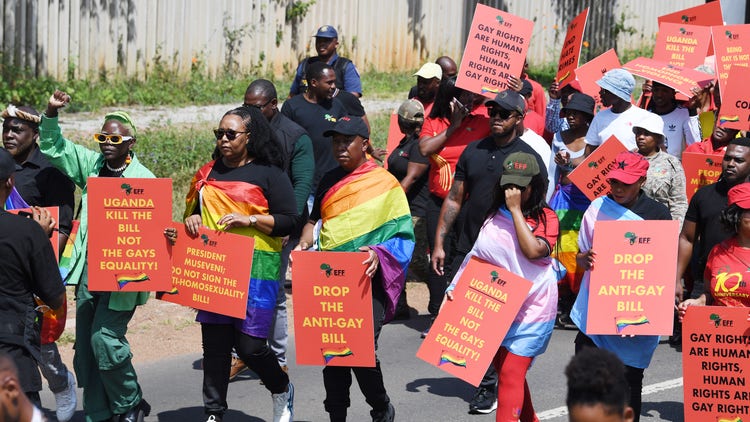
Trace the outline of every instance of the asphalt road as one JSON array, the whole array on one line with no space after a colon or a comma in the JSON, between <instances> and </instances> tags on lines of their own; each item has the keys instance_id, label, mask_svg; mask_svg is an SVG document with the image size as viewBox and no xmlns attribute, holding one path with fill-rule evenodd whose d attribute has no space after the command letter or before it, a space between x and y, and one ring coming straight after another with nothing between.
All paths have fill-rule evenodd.
<instances>
[{"instance_id":1,"label":"asphalt road","mask_svg":"<svg viewBox=\"0 0 750 422\"><path fill-rule=\"evenodd\" d=\"M388 392L396 409L396 419L402 421L495 421L495 415L469 415L466 410L475 388L414 357L420 343L419 333L427 321L427 316L421 315L406 321L398 321L385 326L380 339L379 353ZM205 420L202 409L200 354L172 357L136 367L146 400L152 405L152 413L145 421L181 422ZM541 421L566 421L564 368L572 355L575 331L555 330L548 351L536 360L529 373L528 378L536 411ZM658 348L650 367L645 371L642 421L683 421L682 377L682 361L680 353L663 342ZM228 401L231 409L225 416L225 421L248 421L255 422L272 420L272 404L270 394L249 371L230 384ZM296 387L295 421L327 421L328 417L323 408L324 391L320 367L296 366L292 341L290 353L290 376ZM349 411L349 421L370 421L369 410L357 386L352 385L352 406ZM54 406L54 399L46 387L41 397L45 406ZM72 421L84 421L83 413L79 410ZM83 391L77 390L80 398Z\"/></svg>"}]
</instances>

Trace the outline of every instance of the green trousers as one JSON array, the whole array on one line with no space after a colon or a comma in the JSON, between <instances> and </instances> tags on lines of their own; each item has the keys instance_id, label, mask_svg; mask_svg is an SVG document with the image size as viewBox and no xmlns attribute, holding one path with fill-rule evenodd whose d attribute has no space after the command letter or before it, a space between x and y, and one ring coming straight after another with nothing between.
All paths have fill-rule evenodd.
<instances>
[{"instance_id":1,"label":"green trousers","mask_svg":"<svg viewBox=\"0 0 750 422\"><path fill-rule=\"evenodd\" d=\"M123 414L140 402L142 394L131 359L132 355L129 344L125 336L128 324L135 311L114 311L109 308L110 292L89 292L85 276L76 289L77 304L74 367L79 384L83 389L83 407L87 422L96 422L108 420L115 414Z\"/></svg>"}]
</instances>

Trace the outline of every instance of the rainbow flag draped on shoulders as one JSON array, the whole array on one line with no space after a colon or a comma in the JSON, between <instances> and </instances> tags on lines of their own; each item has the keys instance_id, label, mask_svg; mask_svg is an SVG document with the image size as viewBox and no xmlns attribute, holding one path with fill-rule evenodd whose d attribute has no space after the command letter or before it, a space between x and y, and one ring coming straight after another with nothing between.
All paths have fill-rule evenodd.
<instances>
[{"instance_id":1,"label":"rainbow flag draped on shoulders","mask_svg":"<svg viewBox=\"0 0 750 422\"><path fill-rule=\"evenodd\" d=\"M368 160L331 187L321 201L321 212L322 226L319 239L319 249L326 251L358 251L359 247L369 246L378 254L383 285L387 297L385 322L390 321L393 317L398 296L404 287L406 273L415 245L410 209L404 192L397 180L386 170Z\"/></svg>"},{"instance_id":2,"label":"rainbow flag draped on shoulders","mask_svg":"<svg viewBox=\"0 0 750 422\"><path fill-rule=\"evenodd\" d=\"M255 247L253 255L246 316L244 321L204 311L199 311L197 321L207 323L233 323L243 332L250 335L264 338L268 337L277 297L280 260L280 252L282 248L281 238L269 236L252 227L231 228L229 232L255 238ZM248 215L269 214L268 202L261 188L250 183L239 181L216 181L208 178L215 161L211 161L202 167L193 178L186 199L185 219L192 214L199 204L203 225L210 229L217 230L224 229L216 223L222 216L232 212Z\"/></svg>"}]
</instances>

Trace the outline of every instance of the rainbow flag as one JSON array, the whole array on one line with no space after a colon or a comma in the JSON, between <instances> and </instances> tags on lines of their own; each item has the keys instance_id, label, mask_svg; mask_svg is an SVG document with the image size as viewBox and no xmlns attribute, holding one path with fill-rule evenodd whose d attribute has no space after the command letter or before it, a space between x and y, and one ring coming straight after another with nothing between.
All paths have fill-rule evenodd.
<instances>
[{"instance_id":1,"label":"rainbow flag","mask_svg":"<svg viewBox=\"0 0 750 422\"><path fill-rule=\"evenodd\" d=\"M140 282L149 280L149 276L144 273L131 273L127 274L119 274L115 275L118 284L118 288L121 289L127 284L131 282Z\"/></svg>"},{"instance_id":2,"label":"rainbow flag","mask_svg":"<svg viewBox=\"0 0 750 422\"><path fill-rule=\"evenodd\" d=\"M319 239L320 249L324 251L358 251L361 246L368 246L376 252L379 259L383 286L387 295L385 322L390 321L395 313L395 306L399 296L404 287L406 273L414 247L414 237L410 209L405 195L398 181L386 170L369 160L345 176L331 187L323 197L320 205L322 224Z\"/></svg>"},{"instance_id":3,"label":"rainbow flag","mask_svg":"<svg viewBox=\"0 0 750 422\"><path fill-rule=\"evenodd\" d=\"M726 418L719 418L717 422L742 422L742 420L740 417L736 417L732 419Z\"/></svg>"},{"instance_id":4,"label":"rainbow flag","mask_svg":"<svg viewBox=\"0 0 750 422\"><path fill-rule=\"evenodd\" d=\"M489 92L490 93L495 93L495 94L499 93L499 89L483 86L481 88L481 94L483 94L483 95Z\"/></svg>"},{"instance_id":5,"label":"rainbow flag","mask_svg":"<svg viewBox=\"0 0 750 422\"><path fill-rule=\"evenodd\" d=\"M340 357L344 357L348 356L353 355L353 353L350 348L346 347L336 348L321 349L321 351L325 361L325 364L328 364L333 358Z\"/></svg>"},{"instance_id":6,"label":"rainbow flag","mask_svg":"<svg viewBox=\"0 0 750 422\"><path fill-rule=\"evenodd\" d=\"M559 282L568 285L573 293L577 293L585 271L577 266L576 255L578 251L578 236L583 215L591 202L573 183L566 185L560 185L550 201L550 206L558 216L559 224L559 238L552 254L566 269L566 273Z\"/></svg>"},{"instance_id":7,"label":"rainbow flag","mask_svg":"<svg viewBox=\"0 0 750 422\"><path fill-rule=\"evenodd\" d=\"M625 317L621 317L615 318L617 328L617 332L620 333L628 326L635 325L641 325L649 323L649 321L645 315L642 315L638 317L631 317L629 318Z\"/></svg>"},{"instance_id":8,"label":"rainbow flag","mask_svg":"<svg viewBox=\"0 0 750 422\"><path fill-rule=\"evenodd\" d=\"M731 122L738 122L739 120L739 116L735 115L733 116L720 116L719 119L720 125L723 125L724 123Z\"/></svg>"},{"instance_id":9,"label":"rainbow flag","mask_svg":"<svg viewBox=\"0 0 750 422\"><path fill-rule=\"evenodd\" d=\"M450 363L456 366L466 367L467 363L466 358L452 355L449 351L442 351L438 365L439 366L445 364Z\"/></svg>"}]
</instances>

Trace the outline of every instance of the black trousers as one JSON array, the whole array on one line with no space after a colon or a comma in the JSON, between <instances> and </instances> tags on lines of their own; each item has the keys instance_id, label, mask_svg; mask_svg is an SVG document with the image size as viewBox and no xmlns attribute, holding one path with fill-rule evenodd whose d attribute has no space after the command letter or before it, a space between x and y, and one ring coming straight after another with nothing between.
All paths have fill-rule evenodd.
<instances>
[{"instance_id":1,"label":"black trousers","mask_svg":"<svg viewBox=\"0 0 750 422\"><path fill-rule=\"evenodd\" d=\"M350 405L350 387L352 383L352 371L356 378L360 389L364 396L367 403L375 410L386 410L390 401L385 388L380 363L376 355L375 367L356 367L326 366L323 370L323 377L326 394L324 402L325 410L329 413L331 421L346 421L347 409ZM385 312L385 294L380 282L380 277L378 273L373 279L373 307L375 347L377 351L377 343L383 324Z\"/></svg>"},{"instance_id":2,"label":"black trousers","mask_svg":"<svg viewBox=\"0 0 750 422\"><path fill-rule=\"evenodd\" d=\"M639 422L642 405L642 388L644 372L644 368L636 368L631 366L625 365L625 377L629 387L630 395L630 400L629 405L634 409L634 422ZM576 354L587 347L597 347L593 341L587 336L581 332L579 332L575 340L575 352Z\"/></svg>"},{"instance_id":3,"label":"black trousers","mask_svg":"<svg viewBox=\"0 0 750 422\"><path fill-rule=\"evenodd\" d=\"M235 329L233 325L219 324L208 324L202 323L203 361L203 394L205 413L210 414L223 414L228 408L226 400L231 364L231 353L233 346L240 357L250 369L258 375L265 386L272 394L284 393L289 383L288 375L282 370L275 355L268 346L266 339L250 336Z\"/></svg>"},{"instance_id":4,"label":"black trousers","mask_svg":"<svg viewBox=\"0 0 750 422\"><path fill-rule=\"evenodd\" d=\"M429 263L427 284L429 293L428 312L433 316L437 315L443 300L447 286L450 281L451 267L456 240L455 234L459 225L461 216L458 216L453 227L446 236L443 243L443 249L445 253L444 266L444 275L439 275L433 271L431 263ZM428 244L431 254L434 249L437 228L443 199L431 194L428 199L425 218Z\"/></svg>"}]
</instances>

